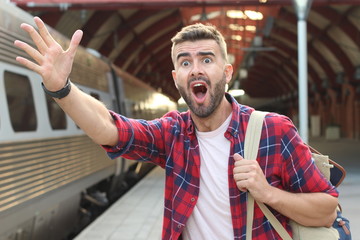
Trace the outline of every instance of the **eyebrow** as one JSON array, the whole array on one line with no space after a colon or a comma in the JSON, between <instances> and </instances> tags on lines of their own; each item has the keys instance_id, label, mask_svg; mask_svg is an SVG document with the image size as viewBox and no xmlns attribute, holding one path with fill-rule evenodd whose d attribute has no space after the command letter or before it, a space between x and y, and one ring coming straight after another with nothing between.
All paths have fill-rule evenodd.
<instances>
[{"instance_id":1,"label":"eyebrow","mask_svg":"<svg viewBox=\"0 0 360 240\"><path fill-rule=\"evenodd\" d=\"M209 56L207 55L215 56L215 54L213 52L209 51L207 52L198 52L197 55L200 56ZM190 56L190 53L186 52L182 53L179 53L177 56L177 60L182 57L185 57Z\"/></svg>"},{"instance_id":2,"label":"eyebrow","mask_svg":"<svg viewBox=\"0 0 360 240\"><path fill-rule=\"evenodd\" d=\"M182 53L179 53L177 56L177 60L182 57L186 57L191 55L190 54L186 52Z\"/></svg>"},{"instance_id":3,"label":"eyebrow","mask_svg":"<svg viewBox=\"0 0 360 240\"><path fill-rule=\"evenodd\" d=\"M200 52L196 55L205 56L206 56L210 55L215 57L215 54L213 52L209 51L207 52Z\"/></svg>"}]
</instances>

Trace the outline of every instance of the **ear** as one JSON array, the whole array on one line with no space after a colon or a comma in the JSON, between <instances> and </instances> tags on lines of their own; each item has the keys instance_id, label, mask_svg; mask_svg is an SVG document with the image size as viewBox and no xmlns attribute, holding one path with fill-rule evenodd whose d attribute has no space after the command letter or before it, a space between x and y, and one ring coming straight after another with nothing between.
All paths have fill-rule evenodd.
<instances>
[{"instance_id":1,"label":"ear","mask_svg":"<svg viewBox=\"0 0 360 240\"><path fill-rule=\"evenodd\" d=\"M172 75L174 82L175 85L178 90L178 86L176 80L176 71L174 70L172 70Z\"/></svg>"},{"instance_id":2,"label":"ear","mask_svg":"<svg viewBox=\"0 0 360 240\"><path fill-rule=\"evenodd\" d=\"M226 77L226 83L229 83L231 81L233 72L233 66L230 64L225 64L225 70L224 70Z\"/></svg>"}]
</instances>

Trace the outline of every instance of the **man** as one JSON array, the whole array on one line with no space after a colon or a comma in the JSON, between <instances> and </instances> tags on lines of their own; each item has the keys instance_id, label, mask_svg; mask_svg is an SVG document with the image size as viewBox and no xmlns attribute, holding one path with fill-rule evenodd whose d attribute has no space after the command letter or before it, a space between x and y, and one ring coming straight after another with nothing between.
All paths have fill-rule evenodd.
<instances>
[{"instance_id":1,"label":"man","mask_svg":"<svg viewBox=\"0 0 360 240\"><path fill-rule=\"evenodd\" d=\"M20 25L32 38L38 49L34 49L21 41L15 41L15 45L27 52L37 63L17 56L17 61L40 74L46 91L55 96L54 92L61 96L53 98L62 108L96 143L100 144L107 150L110 157L122 156L126 158L152 162L166 169L166 176L163 239L245 239L246 223L246 207L247 191L251 192L255 200L265 203L273 209L276 216L291 234L291 230L287 223L289 218L308 226L331 226L336 216L337 191L321 174L314 164L308 149L301 140L290 120L284 116L272 113L267 115L263 128L258 161L243 159L244 135L252 108L237 103L235 99L225 92L225 85L231 81L233 68L227 61L226 44L222 35L212 26L197 24L183 28L172 40L173 44L171 52L174 68L172 73L175 85L191 110L184 113L174 111L157 120L145 122L127 118L107 110L103 104L81 91L67 80L71 71L73 59L83 33L79 30L74 33L68 50L64 51L52 38L41 20L35 16L35 22L39 29L39 34L34 28L27 24ZM253 239L279 239L278 235L270 225L257 206L254 213Z\"/></svg>"}]
</instances>

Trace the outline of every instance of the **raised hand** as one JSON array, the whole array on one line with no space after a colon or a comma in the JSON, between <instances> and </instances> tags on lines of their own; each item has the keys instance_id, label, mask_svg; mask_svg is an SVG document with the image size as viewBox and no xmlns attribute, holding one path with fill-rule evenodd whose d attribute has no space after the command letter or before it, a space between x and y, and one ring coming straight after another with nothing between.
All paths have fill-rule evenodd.
<instances>
[{"instance_id":1,"label":"raised hand","mask_svg":"<svg viewBox=\"0 0 360 240\"><path fill-rule=\"evenodd\" d=\"M43 21L38 17L34 17L35 23L38 28L38 32L34 27L25 23L21 24L21 28L29 34L38 49L36 49L24 42L18 40L14 41L14 45L26 52L35 62L35 63L23 57L17 57L16 59L19 63L41 75L46 88L51 91L57 91L63 88L71 71L75 54L82 37L83 33L81 30L77 30L73 35L68 49L64 50L53 38L50 34Z\"/></svg>"}]
</instances>

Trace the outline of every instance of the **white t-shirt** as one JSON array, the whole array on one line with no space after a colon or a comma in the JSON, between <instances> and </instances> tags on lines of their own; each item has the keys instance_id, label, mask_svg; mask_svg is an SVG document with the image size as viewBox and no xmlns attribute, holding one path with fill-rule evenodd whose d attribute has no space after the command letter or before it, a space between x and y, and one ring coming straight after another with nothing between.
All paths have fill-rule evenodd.
<instances>
[{"instance_id":1,"label":"white t-shirt","mask_svg":"<svg viewBox=\"0 0 360 240\"><path fill-rule=\"evenodd\" d=\"M184 240L195 240L208 239L220 240L234 239L233 229L231 215L229 195L228 176L228 165L230 150L230 141L223 136L229 125L231 118L231 113L224 123L216 130L209 132L196 132L199 144L200 154L200 191L198 200L192 214L188 220L182 235Z\"/></svg>"}]
</instances>

